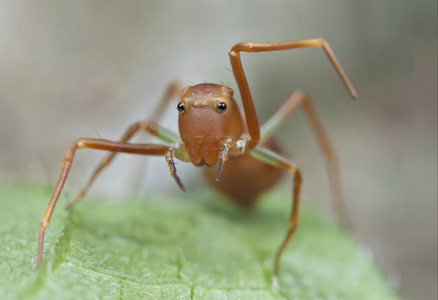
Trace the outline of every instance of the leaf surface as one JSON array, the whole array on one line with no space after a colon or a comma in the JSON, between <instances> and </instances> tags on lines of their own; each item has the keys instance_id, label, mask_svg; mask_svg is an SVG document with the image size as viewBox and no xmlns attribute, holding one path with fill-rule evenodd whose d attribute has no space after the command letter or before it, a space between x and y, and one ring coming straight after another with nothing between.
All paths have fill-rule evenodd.
<instances>
[{"instance_id":1,"label":"leaf surface","mask_svg":"<svg viewBox=\"0 0 438 300\"><path fill-rule=\"evenodd\" d=\"M0 187L0 299L80 299L101 298L105 299L124 298L151 299L399 299L387 285L374 264L348 234L327 221L308 207L302 205L299 228L283 256L278 281L273 280L272 273L275 254L286 232L290 202L290 194L277 192L265 195L257 208L250 212L243 212L219 197L200 193L151 196L147 199L128 199L118 202L85 200L69 211L64 210L65 197L59 202L46 235L44 265L36 269L36 251L39 222L51 193L47 188L12 185Z\"/></svg>"}]
</instances>

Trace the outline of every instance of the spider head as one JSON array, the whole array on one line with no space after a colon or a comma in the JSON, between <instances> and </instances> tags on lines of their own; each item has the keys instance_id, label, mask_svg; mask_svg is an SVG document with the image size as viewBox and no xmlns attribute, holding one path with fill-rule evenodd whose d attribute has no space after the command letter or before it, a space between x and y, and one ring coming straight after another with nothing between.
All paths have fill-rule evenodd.
<instances>
[{"instance_id":1,"label":"spider head","mask_svg":"<svg viewBox=\"0 0 438 300\"><path fill-rule=\"evenodd\" d=\"M188 86L182 92L182 96L177 106L179 113L179 129L180 135L185 145L187 152L192 163L197 166L207 165L212 166L218 163L219 157L227 137L234 136L237 140L241 135L243 131L243 124L239 109L236 102L233 97L233 90L223 85L211 84L201 84L193 86Z\"/></svg>"}]
</instances>

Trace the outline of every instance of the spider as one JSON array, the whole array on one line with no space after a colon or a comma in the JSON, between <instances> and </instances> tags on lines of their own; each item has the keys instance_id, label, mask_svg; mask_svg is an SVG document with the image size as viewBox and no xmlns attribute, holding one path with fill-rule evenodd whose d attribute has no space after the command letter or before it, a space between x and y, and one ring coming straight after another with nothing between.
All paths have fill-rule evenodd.
<instances>
[{"instance_id":1,"label":"spider","mask_svg":"<svg viewBox=\"0 0 438 300\"><path fill-rule=\"evenodd\" d=\"M171 175L181 190L186 191L185 187L177 174L174 159L189 162L199 167L205 166L207 179L214 187L228 196L238 205L244 208L252 207L260 194L274 185L285 170L293 176L292 204L287 233L276 254L274 270L274 274L278 274L282 254L297 228L302 180L302 175L297 166L284 155L278 142L273 138L273 134L297 108L303 107L325 157L329 174L333 206L341 222L348 227L349 221L342 195L337 157L313 107L310 97L303 91L294 91L268 121L260 128L251 94L241 62L240 52L260 52L312 47L321 48L329 59L352 97L356 99L356 93L326 40L322 38L316 38L289 42L262 44L247 42L238 43L231 48L229 55L233 72L240 92L243 108L243 115L233 97L233 89L223 85L204 83L179 89L175 83L170 85L160 105L159 110L175 95L179 95L179 101L177 105L178 115L179 135L149 121L137 122L131 125L118 142L101 139L82 138L75 141L68 147L64 155L61 173L40 223L38 242L37 265L42 265L43 254L44 234L49 225L53 211L68 175L77 149L96 149L110 152L98 166L80 193L67 204L69 208L83 197L97 176L112 160L117 153L164 156ZM164 144L128 143L129 139L138 131L146 131L160 139Z\"/></svg>"}]
</instances>

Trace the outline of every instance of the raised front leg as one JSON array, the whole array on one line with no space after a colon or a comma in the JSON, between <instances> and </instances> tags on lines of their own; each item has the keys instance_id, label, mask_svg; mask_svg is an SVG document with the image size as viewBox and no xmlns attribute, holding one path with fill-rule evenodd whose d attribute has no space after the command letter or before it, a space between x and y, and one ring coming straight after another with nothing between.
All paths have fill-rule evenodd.
<instances>
[{"instance_id":1,"label":"raised front leg","mask_svg":"<svg viewBox=\"0 0 438 300\"><path fill-rule=\"evenodd\" d=\"M244 42L236 44L229 53L231 63L234 75L239 88L243 104L248 131L250 138L247 145L248 150L252 149L259 143L260 137L260 131L257 117L247 80L241 63L240 52L260 52L286 50L290 49L314 47L323 49L329 59L338 73L348 90L352 98L356 98L357 95L355 90L335 56L328 43L323 38L316 38L312 39L302 40L281 43L263 44L258 44L250 42Z\"/></svg>"}]
</instances>

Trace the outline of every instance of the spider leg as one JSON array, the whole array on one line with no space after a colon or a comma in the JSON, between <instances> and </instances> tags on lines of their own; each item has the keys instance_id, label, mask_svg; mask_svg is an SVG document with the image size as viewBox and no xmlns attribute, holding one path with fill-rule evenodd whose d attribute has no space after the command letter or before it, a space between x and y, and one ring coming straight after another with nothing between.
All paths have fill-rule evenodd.
<instances>
[{"instance_id":1,"label":"spider leg","mask_svg":"<svg viewBox=\"0 0 438 300\"><path fill-rule=\"evenodd\" d=\"M172 82L167 88L162 99L159 101L158 105L151 114L149 120L144 122L137 122L131 125L125 132L119 140L120 143L127 143L138 131L146 131L151 133L166 143L176 143L181 141L178 136L160 127L154 123L160 118L170 100L179 95L181 90L179 84L176 82ZM66 206L68 208L72 207L75 204L85 195L101 171L109 165L116 155L116 151L105 156L94 170L92 174L79 193L73 198L69 200Z\"/></svg>"},{"instance_id":2,"label":"spider leg","mask_svg":"<svg viewBox=\"0 0 438 300\"><path fill-rule=\"evenodd\" d=\"M129 141L133 135L140 131L145 131L150 133L166 143L182 143L178 135L154 123L147 121L144 122L137 122L131 125L126 131L122 137L119 141L119 143L125 143ZM108 166L114 158L116 156L117 152L110 153L99 163L86 183L79 193L67 203L67 208L69 208L78 202L87 192L95 180L102 170Z\"/></svg>"},{"instance_id":3,"label":"spider leg","mask_svg":"<svg viewBox=\"0 0 438 300\"><path fill-rule=\"evenodd\" d=\"M269 138L285 121L298 107L303 107L305 113L314 132L325 159L327 168L330 186L332 209L337 215L340 224L347 228L351 228L352 224L347 211L342 190L339 162L335 150L322 125L310 98L305 92L297 90L293 92L280 108L275 112L273 116L264 123L261 129L261 142L262 142Z\"/></svg>"},{"instance_id":4,"label":"spider leg","mask_svg":"<svg viewBox=\"0 0 438 300\"><path fill-rule=\"evenodd\" d=\"M289 219L288 230L284 239L276 255L275 261L274 274L277 275L279 270L280 263L281 257L286 247L290 241L296 229L298 224L298 220L300 199L300 193L302 181L301 173L294 163L285 158L277 153L267 148L260 146L256 146L250 153L253 157L273 166L285 170L293 176L293 192L291 211Z\"/></svg>"},{"instance_id":5,"label":"spider leg","mask_svg":"<svg viewBox=\"0 0 438 300\"><path fill-rule=\"evenodd\" d=\"M260 131L257 117L254 105L246 77L241 62L240 52L260 52L275 51L302 48L321 48L325 53L337 72L350 94L352 98L356 98L357 95L355 90L335 56L327 41L322 38L315 38L313 39L301 40L289 42L265 44L258 44L250 42L245 42L239 43L232 47L229 53L230 60L233 72L241 95L248 132L250 137L247 144L249 150L253 149L259 142L260 138Z\"/></svg>"},{"instance_id":6,"label":"spider leg","mask_svg":"<svg viewBox=\"0 0 438 300\"><path fill-rule=\"evenodd\" d=\"M182 88L178 82L171 82L168 86L162 98L158 103L158 104L152 112L147 118L150 121L154 122L158 122L162 115L165 111L169 104L170 100L180 96Z\"/></svg>"},{"instance_id":7,"label":"spider leg","mask_svg":"<svg viewBox=\"0 0 438 300\"><path fill-rule=\"evenodd\" d=\"M81 149L92 149L108 151L115 153L118 152L145 155L165 155L172 146L165 145L143 144L129 144L98 139L79 139L71 144L66 151L64 157L61 172L58 180L40 223L38 242L37 266L42 265L44 236L45 231L49 226L52 215L58 199L65 183L73 161L76 150ZM175 144L175 148L179 147Z\"/></svg>"}]
</instances>

